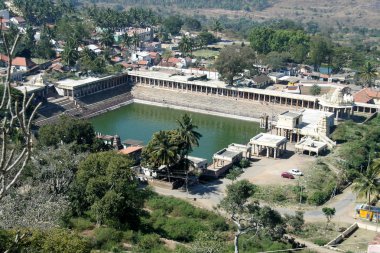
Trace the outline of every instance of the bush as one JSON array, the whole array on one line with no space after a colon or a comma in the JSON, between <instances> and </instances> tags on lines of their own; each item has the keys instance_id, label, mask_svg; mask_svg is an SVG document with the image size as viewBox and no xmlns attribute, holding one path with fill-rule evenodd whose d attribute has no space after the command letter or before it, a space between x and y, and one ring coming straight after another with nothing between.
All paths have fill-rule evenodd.
<instances>
[{"instance_id":1,"label":"bush","mask_svg":"<svg viewBox=\"0 0 380 253\"><path fill-rule=\"evenodd\" d=\"M250 161L249 160L244 158L244 159L241 160L239 164L241 168L246 168L250 166Z\"/></svg>"},{"instance_id":2,"label":"bush","mask_svg":"<svg viewBox=\"0 0 380 253\"><path fill-rule=\"evenodd\" d=\"M329 241L326 239L315 239L313 242L318 245L321 246L322 246L326 245Z\"/></svg>"},{"instance_id":3,"label":"bush","mask_svg":"<svg viewBox=\"0 0 380 253\"><path fill-rule=\"evenodd\" d=\"M320 94L321 92L321 87L316 84L315 84L311 87L310 92L311 94L315 96Z\"/></svg>"},{"instance_id":4,"label":"bush","mask_svg":"<svg viewBox=\"0 0 380 253\"><path fill-rule=\"evenodd\" d=\"M106 228L100 227L102 228L97 228L96 227L94 235L95 233L94 243L97 248L101 248L108 249L121 241L123 237L123 233L112 228Z\"/></svg>"},{"instance_id":5,"label":"bush","mask_svg":"<svg viewBox=\"0 0 380 253\"><path fill-rule=\"evenodd\" d=\"M157 248L160 244L161 245L160 237L158 234L152 233L154 234L148 234L139 236L138 239L137 247L141 250L148 250Z\"/></svg>"},{"instance_id":6,"label":"bush","mask_svg":"<svg viewBox=\"0 0 380 253\"><path fill-rule=\"evenodd\" d=\"M323 204L327 201L330 196L331 195L323 191L317 191L308 196L308 203L313 205L317 205L318 206Z\"/></svg>"},{"instance_id":7,"label":"bush","mask_svg":"<svg viewBox=\"0 0 380 253\"><path fill-rule=\"evenodd\" d=\"M84 218L80 218L82 217L78 218L71 218L69 222L71 228L76 229L74 230L82 231L88 229L92 229L94 226L94 224L90 221Z\"/></svg>"}]
</instances>

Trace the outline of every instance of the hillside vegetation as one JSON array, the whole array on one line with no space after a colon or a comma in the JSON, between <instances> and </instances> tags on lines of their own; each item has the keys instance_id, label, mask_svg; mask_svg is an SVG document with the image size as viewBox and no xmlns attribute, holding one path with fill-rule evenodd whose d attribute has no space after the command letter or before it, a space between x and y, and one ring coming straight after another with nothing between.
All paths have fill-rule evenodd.
<instances>
[{"instance_id":1,"label":"hillside vegetation","mask_svg":"<svg viewBox=\"0 0 380 253\"><path fill-rule=\"evenodd\" d=\"M144 6L148 5L166 7L171 7L175 6L181 8L191 9L195 8L215 8L231 10L251 10L255 9L257 10L261 10L270 6L269 0L206 0L208 1L202 0L112 0L106 2L124 5L133 5ZM90 1L93 3L104 3L105 1L100 0Z\"/></svg>"}]
</instances>

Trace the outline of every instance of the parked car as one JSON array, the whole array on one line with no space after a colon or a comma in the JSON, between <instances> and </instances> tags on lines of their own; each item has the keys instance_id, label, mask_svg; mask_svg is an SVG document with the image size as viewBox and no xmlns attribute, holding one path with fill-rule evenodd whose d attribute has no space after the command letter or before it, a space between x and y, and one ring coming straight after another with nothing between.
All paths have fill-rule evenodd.
<instances>
[{"instance_id":1,"label":"parked car","mask_svg":"<svg viewBox=\"0 0 380 253\"><path fill-rule=\"evenodd\" d=\"M291 173L293 175L300 176L304 175L303 174L300 170L296 169L292 169L288 172Z\"/></svg>"},{"instance_id":2,"label":"parked car","mask_svg":"<svg viewBox=\"0 0 380 253\"><path fill-rule=\"evenodd\" d=\"M281 172L281 177L291 179L295 179L295 178L291 173L287 172L283 172L282 174Z\"/></svg>"}]
</instances>

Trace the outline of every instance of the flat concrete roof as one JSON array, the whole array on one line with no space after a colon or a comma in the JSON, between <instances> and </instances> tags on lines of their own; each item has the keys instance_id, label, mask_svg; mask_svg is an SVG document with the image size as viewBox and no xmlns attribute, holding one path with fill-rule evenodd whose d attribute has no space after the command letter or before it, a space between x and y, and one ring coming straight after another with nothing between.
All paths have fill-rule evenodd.
<instances>
[{"instance_id":1,"label":"flat concrete roof","mask_svg":"<svg viewBox=\"0 0 380 253\"><path fill-rule=\"evenodd\" d=\"M285 112L280 114L280 115L293 118L296 118L302 115L302 112L287 111Z\"/></svg>"},{"instance_id":2,"label":"flat concrete roof","mask_svg":"<svg viewBox=\"0 0 380 253\"><path fill-rule=\"evenodd\" d=\"M224 148L213 155L214 160L215 159L219 159L222 160L231 161L237 156L242 153L240 152L235 151L231 150L227 149L229 148Z\"/></svg>"},{"instance_id":3,"label":"flat concrete roof","mask_svg":"<svg viewBox=\"0 0 380 253\"><path fill-rule=\"evenodd\" d=\"M25 92L25 89L27 94L28 94L41 90L45 89L45 86L32 86L27 85L23 86L18 86L12 87L22 92Z\"/></svg>"},{"instance_id":4,"label":"flat concrete roof","mask_svg":"<svg viewBox=\"0 0 380 253\"><path fill-rule=\"evenodd\" d=\"M321 150L325 149L327 146L327 144L323 142L312 140L314 139L308 138L304 138L306 139L303 139L298 143L294 146L298 149L300 149L314 152L318 152Z\"/></svg>"},{"instance_id":5,"label":"flat concrete roof","mask_svg":"<svg viewBox=\"0 0 380 253\"><path fill-rule=\"evenodd\" d=\"M286 143L287 141L286 137L270 134L265 133L261 133L255 136L256 137L251 138L250 143L253 144L266 146L275 148L282 144Z\"/></svg>"},{"instance_id":6,"label":"flat concrete roof","mask_svg":"<svg viewBox=\"0 0 380 253\"><path fill-rule=\"evenodd\" d=\"M90 77L83 79L78 80L70 79L65 79L61 81L56 82L59 88L67 89L72 90L75 88L76 88L90 84L94 82L112 77L113 77L112 75L110 76L108 76L100 78L94 77Z\"/></svg>"},{"instance_id":7,"label":"flat concrete roof","mask_svg":"<svg viewBox=\"0 0 380 253\"><path fill-rule=\"evenodd\" d=\"M188 81L188 78L193 75L173 75L170 73L164 71L144 70L134 70L128 72L129 75L156 79L159 80L171 81L176 82L192 84L214 88L225 88L236 91L248 92L266 95L275 96L280 96L286 98L295 99L299 99L316 102L318 98L310 95L295 94L280 91L267 89L261 89L245 87L228 86L225 82L218 80L213 79L206 81L202 81L198 80Z\"/></svg>"},{"instance_id":8,"label":"flat concrete roof","mask_svg":"<svg viewBox=\"0 0 380 253\"><path fill-rule=\"evenodd\" d=\"M207 159L201 158L200 157L188 156L187 158L194 163L199 164L197 163L202 163L206 162L207 164Z\"/></svg>"}]
</instances>

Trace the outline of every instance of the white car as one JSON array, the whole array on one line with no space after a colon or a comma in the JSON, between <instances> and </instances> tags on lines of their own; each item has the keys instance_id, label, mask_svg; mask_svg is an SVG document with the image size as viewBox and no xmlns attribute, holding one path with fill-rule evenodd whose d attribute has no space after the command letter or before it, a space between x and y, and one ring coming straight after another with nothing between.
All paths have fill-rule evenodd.
<instances>
[{"instance_id":1,"label":"white car","mask_svg":"<svg viewBox=\"0 0 380 253\"><path fill-rule=\"evenodd\" d=\"M304 175L303 174L300 170L296 169L292 169L288 172L291 173L293 175L300 176Z\"/></svg>"}]
</instances>

